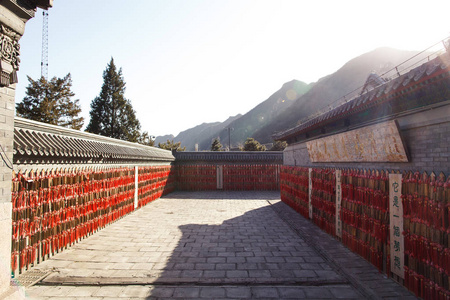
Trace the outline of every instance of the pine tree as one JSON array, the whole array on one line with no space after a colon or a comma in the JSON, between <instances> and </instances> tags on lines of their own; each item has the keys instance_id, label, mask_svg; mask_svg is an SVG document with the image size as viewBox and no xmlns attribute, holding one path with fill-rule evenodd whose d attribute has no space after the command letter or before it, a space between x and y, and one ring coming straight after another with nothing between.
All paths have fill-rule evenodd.
<instances>
[{"instance_id":1,"label":"pine tree","mask_svg":"<svg viewBox=\"0 0 450 300\"><path fill-rule=\"evenodd\" d=\"M220 142L220 138L215 138L212 143L211 146L211 151L222 151L222 144Z\"/></svg>"},{"instance_id":2,"label":"pine tree","mask_svg":"<svg viewBox=\"0 0 450 300\"><path fill-rule=\"evenodd\" d=\"M112 57L110 62L103 73L103 83L100 94L91 102L90 121L86 129L86 131L114 138L133 142L137 142L140 136L140 125L130 101L124 97L125 89L125 83L122 74L122 69L117 70Z\"/></svg>"},{"instance_id":3,"label":"pine tree","mask_svg":"<svg viewBox=\"0 0 450 300\"><path fill-rule=\"evenodd\" d=\"M29 85L26 89L26 95L22 101L16 105L16 111L18 116L37 121L66 127L79 130L83 126L84 118L78 116L81 112L80 104L78 99L72 100L75 95L71 90L72 82L71 75L69 72L65 77L61 78L54 77L49 81L42 77L36 81L28 76Z\"/></svg>"},{"instance_id":4,"label":"pine tree","mask_svg":"<svg viewBox=\"0 0 450 300\"><path fill-rule=\"evenodd\" d=\"M266 150L265 146L261 145L258 141L253 138L247 138L246 142L245 140L243 151L266 151Z\"/></svg>"},{"instance_id":5,"label":"pine tree","mask_svg":"<svg viewBox=\"0 0 450 300\"><path fill-rule=\"evenodd\" d=\"M167 142L163 143L158 143L158 147L162 149L174 151L174 150L179 152L181 151L185 151L186 147L181 147L181 142L176 142L176 143L172 140L167 140Z\"/></svg>"},{"instance_id":6,"label":"pine tree","mask_svg":"<svg viewBox=\"0 0 450 300\"><path fill-rule=\"evenodd\" d=\"M139 137L137 142L140 144L150 146L154 146L155 141L154 138L155 138L154 136L150 136L147 131L144 131Z\"/></svg>"},{"instance_id":7,"label":"pine tree","mask_svg":"<svg viewBox=\"0 0 450 300\"><path fill-rule=\"evenodd\" d=\"M288 145L286 141L276 141L273 145L271 149L269 150L272 151L283 151Z\"/></svg>"}]
</instances>

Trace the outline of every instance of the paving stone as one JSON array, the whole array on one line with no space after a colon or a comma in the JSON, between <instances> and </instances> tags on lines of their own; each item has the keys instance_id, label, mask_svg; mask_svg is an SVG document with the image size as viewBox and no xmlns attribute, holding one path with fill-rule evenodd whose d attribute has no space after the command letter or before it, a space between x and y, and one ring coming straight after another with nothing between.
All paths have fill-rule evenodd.
<instances>
[{"instance_id":1,"label":"paving stone","mask_svg":"<svg viewBox=\"0 0 450 300\"><path fill-rule=\"evenodd\" d=\"M278 265L279 269L284 270L296 270L301 269L301 264L297 263L279 263Z\"/></svg>"},{"instance_id":2,"label":"paving stone","mask_svg":"<svg viewBox=\"0 0 450 300\"><path fill-rule=\"evenodd\" d=\"M258 263L257 265L259 269L268 270L275 270L279 269L277 263Z\"/></svg>"},{"instance_id":3,"label":"paving stone","mask_svg":"<svg viewBox=\"0 0 450 300\"><path fill-rule=\"evenodd\" d=\"M117 296L121 294L125 287L121 286L101 286L94 294L93 292L93 296L100 297L113 297Z\"/></svg>"},{"instance_id":4,"label":"paving stone","mask_svg":"<svg viewBox=\"0 0 450 300\"><path fill-rule=\"evenodd\" d=\"M250 299L251 297L251 288L249 287L225 287L226 295L228 298L235 299Z\"/></svg>"},{"instance_id":5,"label":"paving stone","mask_svg":"<svg viewBox=\"0 0 450 300\"><path fill-rule=\"evenodd\" d=\"M200 291L200 287L179 287L175 289L173 294L173 298L187 298L185 299L199 297Z\"/></svg>"},{"instance_id":6,"label":"paving stone","mask_svg":"<svg viewBox=\"0 0 450 300\"><path fill-rule=\"evenodd\" d=\"M201 278L203 275L203 271L201 270L185 270L181 272L181 277L186 278Z\"/></svg>"},{"instance_id":7,"label":"paving stone","mask_svg":"<svg viewBox=\"0 0 450 300\"><path fill-rule=\"evenodd\" d=\"M87 297L91 298L100 288L101 287L84 286L82 287L77 287L71 290L70 291L70 296L73 297Z\"/></svg>"},{"instance_id":8,"label":"paving stone","mask_svg":"<svg viewBox=\"0 0 450 300\"><path fill-rule=\"evenodd\" d=\"M226 277L229 278L247 278L248 276L248 272L243 270L229 270L231 271L226 271Z\"/></svg>"},{"instance_id":9,"label":"paving stone","mask_svg":"<svg viewBox=\"0 0 450 300\"><path fill-rule=\"evenodd\" d=\"M309 263L322 263L324 262L323 258L316 256L312 256L308 257L305 257L304 260Z\"/></svg>"},{"instance_id":10,"label":"paving stone","mask_svg":"<svg viewBox=\"0 0 450 300\"><path fill-rule=\"evenodd\" d=\"M294 271L290 270L270 270L272 277L277 278L292 278L296 277ZM300 277L305 277L303 276L297 276Z\"/></svg>"},{"instance_id":11,"label":"paving stone","mask_svg":"<svg viewBox=\"0 0 450 300\"><path fill-rule=\"evenodd\" d=\"M200 292L200 297L202 298L213 299L225 297L226 293L225 288L221 287L203 287Z\"/></svg>"},{"instance_id":12,"label":"paving stone","mask_svg":"<svg viewBox=\"0 0 450 300\"><path fill-rule=\"evenodd\" d=\"M214 270L216 268L216 264L210 263L199 263L195 264L195 269L198 270Z\"/></svg>"},{"instance_id":13,"label":"paving stone","mask_svg":"<svg viewBox=\"0 0 450 300\"><path fill-rule=\"evenodd\" d=\"M311 270L293 270L293 274L294 273L296 277L308 277L317 278L318 276L318 275L315 271ZM318 277L321 279L323 278Z\"/></svg>"},{"instance_id":14,"label":"paving stone","mask_svg":"<svg viewBox=\"0 0 450 300\"><path fill-rule=\"evenodd\" d=\"M279 287L278 290L279 295L281 299L302 299L306 297L305 292L302 290L305 288L295 287Z\"/></svg>"},{"instance_id":15,"label":"paving stone","mask_svg":"<svg viewBox=\"0 0 450 300\"><path fill-rule=\"evenodd\" d=\"M332 270L317 270L313 271L317 274L317 276L323 279L328 280L337 280L342 278L341 276L334 271Z\"/></svg>"},{"instance_id":16,"label":"paving stone","mask_svg":"<svg viewBox=\"0 0 450 300\"><path fill-rule=\"evenodd\" d=\"M227 257L226 259L226 263L230 263L235 264L243 263L247 261L249 260L247 259L256 258L254 257L246 257L248 258L242 257ZM265 261L265 260L263 257L262 259Z\"/></svg>"},{"instance_id":17,"label":"paving stone","mask_svg":"<svg viewBox=\"0 0 450 300\"><path fill-rule=\"evenodd\" d=\"M240 263L242 264L237 264L237 269L240 270L254 270L258 269L258 265L255 263Z\"/></svg>"},{"instance_id":18,"label":"paving stone","mask_svg":"<svg viewBox=\"0 0 450 300\"><path fill-rule=\"evenodd\" d=\"M155 263L136 263L130 268L133 270L151 270L155 265Z\"/></svg>"},{"instance_id":19,"label":"paving stone","mask_svg":"<svg viewBox=\"0 0 450 300\"><path fill-rule=\"evenodd\" d=\"M270 278L272 275L270 271L268 270L249 270L249 277L254 278Z\"/></svg>"},{"instance_id":20,"label":"paving stone","mask_svg":"<svg viewBox=\"0 0 450 300\"><path fill-rule=\"evenodd\" d=\"M170 298L174 294L175 288L171 287L159 286L150 291L152 292L150 294L151 297L160 298Z\"/></svg>"},{"instance_id":21,"label":"paving stone","mask_svg":"<svg viewBox=\"0 0 450 300\"><path fill-rule=\"evenodd\" d=\"M203 277L208 278L225 278L226 272L227 271L213 270L207 270L203 271Z\"/></svg>"},{"instance_id":22,"label":"paving stone","mask_svg":"<svg viewBox=\"0 0 450 300\"><path fill-rule=\"evenodd\" d=\"M207 263L226 263L227 259L224 257L211 257L206 259Z\"/></svg>"},{"instance_id":23,"label":"paving stone","mask_svg":"<svg viewBox=\"0 0 450 300\"><path fill-rule=\"evenodd\" d=\"M285 258L284 257L280 257L276 256L277 257L266 257L266 261L269 263L282 263L286 262Z\"/></svg>"},{"instance_id":24,"label":"paving stone","mask_svg":"<svg viewBox=\"0 0 450 300\"><path fill-rule=\"evenodd\" d=\"M253 287L251 288L252 292L252 296L253 296L256 298L261 298L265 299L272 298L279 298L279 296L277 288L273 287Z\"/></svg>"},{"instance_id":25,"label":"paving stone","mask_svg":"<svg viewBox=\"0 0 450 300\"><path fill-rule=\"evenodd\" d=\"M51 289L48 289L45 294L46 295L41 295L44 296L54 297L57 296L64 296L69 295L71 291L75 289L75 287L71 286L58 286Z\"/></svg>"},{"instance_id":26,"label":"paving stone","mask_svg":"<svg viewBox=\"0 0 450 300\"><path fill-rule=\"evenodd\" d=\"M285 261L288 263L301 263L302 267L305 262L304 258L300 257L293 256L291 257L284 257Z\"/></svg>"},{"instance_id":27,"label":"paving stone","mask_svg":"<svg viewBox=\"0 0 450 300\"><path fill-rule=\"evenodd\" d=\"M249 251L250 252L237 252L235 253L236 257L250 257L255 256L254 253Z\"/></svg>"},{"instance_id":28,"label":"paving stone","mask_svg":"<svg viewBox=\"0 0 450 300\"><path fill-rule=\"evenodd\" d=\"M256 256L254 257L248 257L244 258L245 262L250 263L262 263L266 262L266 259L264 257ZM241 258L243 257L238 257Z\"/></svg>"},{"instance_id":29,"label":"paving stone","mask_svg":"<svg viewBox=\"0 0 450 300\"><path fill-rule=\"evenodd\" d=\"M222 263L220 264L216 264L216 270L236 270L236 264L226 263Z\"/></svg>"},{"instance_id":30,"label":"paving stone","mask_svg":"<svg viewBox=\"0 0 450 300\"><path fill-rule=\"evenodd\" d=\"M28 289L30 296L54 300L60 298L67 300L78 298L130 299L149 298L219 299L280 298L284 299L321 298L375 298L395 296L399 298L415 299L409 292L381 274L369 263L348 249L280 201L278 192L177 192L155 201L110 225L43 263L38 267L49 270L56 269L46 280L68 276L75 276L87 282L91 280L106 282L99 286L35 286ZM141 285L128 285L120 286L108 285L108 280L143 281ZM351 285L332 285L336 280L350 281ZM325 286L312 286L318 281L323 281ZM299 281L302 286L291 286ZM253 286L240 286L249 283ZM158 285L151 285L155 280Z\"/></svg>"},{"instance_id":31,"label":"paving stone","mask_svg":"<svg viewBox=\"0 0 450 300\"><path fill-rule=\"evenodd\" d=\"M126 286L123 290L120 295L122 297L126 297L135 298L133 297L140 298L144 298L150 296L152 291L152 288L148 286Z\"/></svg>"},{"instance_id":32,"label":"paving stone","mask_svg":"<svg viewBox=\"0 0 450 300\"><path fill-rule=\"evenodd\" d=\"M35 286L28 287L26 290L27 293L34 296L35 297L37 297L41 295L45 295L48 290L55 287L49 286L41 286L33 285Z\"/></svg>"},{"instance_id":33,"label":"paving stone","mask_svg":"<svg viewBox=\"0 0 450 300\"><path fill-rule=\"evenodd\" d=\"M174 267L172 268L175 270L193 270L195 265L192 263L175 263Z\"/></svg>"},{"instance_id":34,"label":"paving stone","mask_svg":"<svg viewBox=\"0 0 450 300\"><path fill-rule=\"evenodd\" d=\"M316 287L312 288L306 289L304 291L307 299L325 299L334 298L333 294L330 292L329 288L325 287Z\"/></svg>"},{"instance_id":35,"label":"paving stone","mask_svg":"<svg viewBox=\"0 0 450 300\"><path fill-rule=\"evenodd\" d=\"M182 270L166 270L168 271L163 271L160 276L166 278L179 278L181 275Z\"/></svg>"},{"instance_id":36,"label":"paving stone","mask_svg":"<svg viewBox=\"0 0 450 300\"><path fill-rule=\"evenodd\" d=\"M361 294L354 289L350 287L330 287L330 289L329 289L331 293L335 298L344 299L359 299L363 296Z\"/></svg>"}]
</instances>

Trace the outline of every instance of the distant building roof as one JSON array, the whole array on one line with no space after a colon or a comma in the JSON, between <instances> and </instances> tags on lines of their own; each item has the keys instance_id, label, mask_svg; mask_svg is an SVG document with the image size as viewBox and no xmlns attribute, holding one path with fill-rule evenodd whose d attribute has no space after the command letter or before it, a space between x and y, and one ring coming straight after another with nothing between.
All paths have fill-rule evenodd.
<instances>
[{"instance_id":1,"label":"distant building roof","mask_svg":"<svg viewBox=\"0 0 450 300\"><path fill-rule=\"evenodd\" d=\"M107 163L109 164L122 163L170 162L175 159L170 151L148 146L110 138L94 134L29 120L15 116L14 125L14 141L13 158L14 164L54 164L77 163Z\"/></svg>"},{"instance_id":2,"label":"distant building roof","mask_svg":"<svg viewBox=\"0 0 450 300\"><path fill-rule=\"evenodd\" d=\"M192 152L182 151L184 152L174 152L177 164L188 164L193 163L216 164L221 163L246 164L250 163L257 164L283 164L283 151L214 151Z\"/></svg>"},{"instance_id":3,"label":"distant building roof","mask_svg":"<svg viewBox=\"0 0 450 300\"><path fill-rule=\"evenodd\" d=\"M273 135L274 140L286 140L290 143L297 142L328 133L351 126L356 126L383 120L395 118L398 114L410 112L438 104L443 104L450 99L450 53L447 52L396 78L385 82L377 81L374 88L331 110L285 131ZM374 76L370 75L368 79L373 80Z\"/></svg>"}]
</instances>

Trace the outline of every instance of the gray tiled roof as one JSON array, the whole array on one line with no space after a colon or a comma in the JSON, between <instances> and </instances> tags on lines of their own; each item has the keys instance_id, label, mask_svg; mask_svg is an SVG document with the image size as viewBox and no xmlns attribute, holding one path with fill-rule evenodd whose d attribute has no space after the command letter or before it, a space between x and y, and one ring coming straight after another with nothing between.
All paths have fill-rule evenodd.
<instances>
[{"instance_id":1,"label":"gray tiled roof","mask_svg":"<svg viewBox=\"0 0 450 300\"><path fill-rule=\"evenodd\" d=\"M29 120L23 118L15 117L14 128L14 155L13 159L15 164L44 163L139 163L155 161L162 162L169 162L174 160L173 154L169 151L157 148L119 140L80 131Z\"/></svg>"},{"instance_id":2,"label":"gray tiled roof","mask_svg":"<svg viewBox=\"0 0 450 300\"><path fill-rule=\"evenodd\" d=\"M247 163L282 164L283 160L283 151L236 151L238 152L230 151L214 151L192 152L188 152L184 151L182 152L175 152L174 155L175 155L177 164L185 164L201 162L204 163L210 163L214 164L221 163Z\"/></svg>"}]
</instances>

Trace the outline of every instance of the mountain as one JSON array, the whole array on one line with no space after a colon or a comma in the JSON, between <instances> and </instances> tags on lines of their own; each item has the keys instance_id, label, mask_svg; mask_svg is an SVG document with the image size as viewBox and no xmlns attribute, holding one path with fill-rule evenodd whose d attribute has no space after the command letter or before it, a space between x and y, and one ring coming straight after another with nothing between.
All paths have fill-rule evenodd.
<instances>
[{"instance_id":1,"label":"mountain","mask_svg":"<svg viewBox=\"0 0 450 300\"><path fill-rule=\"evenodd\" d=\"M243 144L246 139L259 129L275 118L292 104L312 86L297 80L293 80L286 83L277 91L264 101L244 115L240 114L229 118L224 122L204 123L179 133L173 140L176 142L181 142L181 145L186 147L187 152L195 150L195 144L199 144L199 150L209 150L213 139L219 137L224 147L228 145L228 131L224 128L232 127L231 135L232 147ZM163 142L167 141L166 135L164 138L157 137L155 145L162 140Z\"/></svg>"},{"instance_id":2,"label":"mountain","mask_svg":"<svg viewBox=\"0 0 450 300\"><path fill-rule=\"evenodd\" d=\"M355 58L346 63L337 71L320 79L315 83L309 84L296 80L289 81L267 99L245 114L232 117L223 122L205 123L184 131L172 139L176 142L181 142L181 146L186 146L186 151L194 151L196 142L199 146L199 150L209 150L213 139L219 137L223 146L228 146L228 132L225 128L231 127L231 141L232 147L243 144L247 137L252 137L263 144L272 142L272 133L286 130L295 126L303 119L325 109L330 105L334 104L338 99L351 92L355 95L360 91L366 80L371 73L381 75L414 56L418 52L398 50L390 48L379 48ZM156 139L165 143L167 135ZM415 62L411 60L407 65L411 65Z\"/></svg>"},{"instance_id":3,"label":"mountain","mask_svg":"<svg viewBox=\"0 0 450 300\"><path fill-rule=\"evenodd\" d=\"M274 120L278 118L278 116L289 108L299 97L307 92L312 86L297 80L293 80L286 83L277 91L264 101L244 115L230 123L228 127L233 128L231 135L231 142L232 146L242 145L248 137L253 137L254 133L256 132ZM223 145L228 145L228 131L223 131L218 135Z\"/></svg>"},{"instance_id":4,"label":"mountain","mask_svg":"<svg viewBox=\"0 0 450 300\"><path fill-rule=\"evenodd\" d=\"M226 121L222 122L204 123L195 127L186 130L179 133L174 139L175 142L181 142L181 146L186 147L186 151L195 151L195 144L199 144L199 150L209 150L213 138L217 137L222 130L230 123L236 119L240 118L243 115L239 114L233 117L229 117Z\"/></svg>"},{"instance_id":5,"label":"mountain","mask_svg":"<svg viewBox=\"0 0 450 300\"><path fill-rule=\"evenodd\" d=\"M161 136L157 136L155 139L155 146L156 146L160 143L164 143L168 141L166 140L174 140L175 138L175 136L171 134L167 135Z\"/></svg>"},{"instance_id":6,"label":"mountain","mask_svg":"<svg viewBox=\"0 0 450 300\"><path fill-rule=\"evenodd\" d=\"M252 137L262 143L267 143L272 141L271 135L275 132L283 131L293 127L301 120L322 110L343 96L353 91L358 92L364 84L368 76L373 72L379 75L383 74L403 62L417 54L417 52L411 51L405 51L388 48L379 48L375 50L364 54L351 60L333 74L323 77L306 93L300 97L291 105L289 110L284 111L264 126L254 133Z\"/></svg>"}]
</instances>

